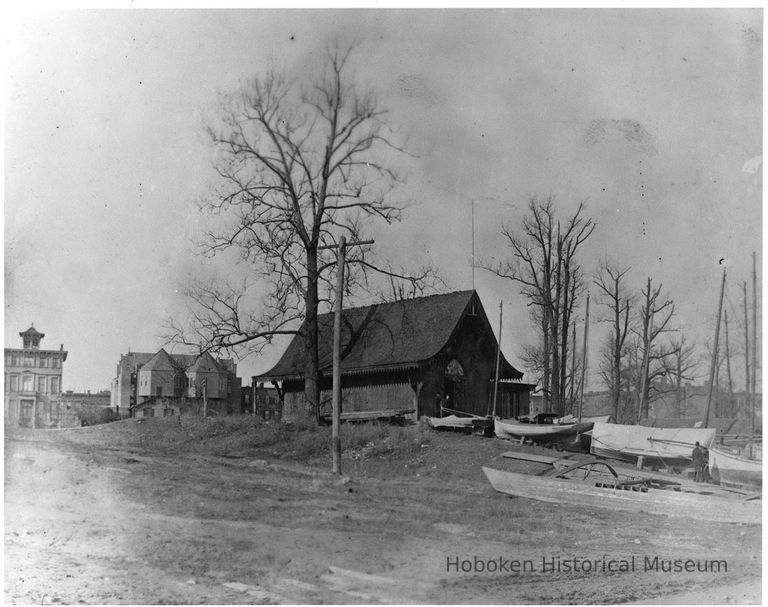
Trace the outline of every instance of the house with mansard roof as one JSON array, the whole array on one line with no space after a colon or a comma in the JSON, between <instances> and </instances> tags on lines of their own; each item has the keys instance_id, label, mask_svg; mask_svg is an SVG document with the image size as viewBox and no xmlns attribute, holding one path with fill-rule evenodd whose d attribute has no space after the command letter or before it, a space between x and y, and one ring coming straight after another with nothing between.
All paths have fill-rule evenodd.
<instances>
[{"instance_id":1,"label":"house with mansard roof","mask_svg":"<svg viewBox=\"0 0 768 607\"><path fill-rule=\"evenodd\" d=\"M478 295L475 291L461 291L347 309L342 312L341 357L342 412L349 412L397 409L408 411L414 420L424 416L440 416L440 399L448 409L484 416L490 412L493 398L498 343ZM283 401L283 418L297 417L305 406L304 385L304 325L276 365L266 373L253 377L253 383L271 382L277 387ZM496 413L505 418L527 413L532 384L523 383L523 373L510 364L501 352L499 362L499 376ZM321 413L330 412L332 373L333 313L318 316Z\"/></svg>"}]
</instances>

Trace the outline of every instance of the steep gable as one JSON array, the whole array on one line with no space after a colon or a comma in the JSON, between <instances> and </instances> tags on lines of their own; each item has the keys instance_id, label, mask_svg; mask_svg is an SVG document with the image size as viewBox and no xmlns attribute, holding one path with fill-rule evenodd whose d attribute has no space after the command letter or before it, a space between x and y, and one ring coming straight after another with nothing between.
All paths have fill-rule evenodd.
<instances>
[{"instance_id":1,"label":"steep gable","mask_svg":"<svg viewBox=\"0 0 768 607\"><path fill-rule=\"evenodd\" d=\"M412 368L437 355L451 338L459 322L472 302L476 313L484 315L479 299L474 291L461 291L342 310L341 352L343 373ZM304 324L298 335L294 338L277 364L268 372L256 378L257 381L304 377ZM332 367L333 313L318 315L319 347L319 365L321 373L329 374ZM516 378L523 376L504 360L505 375ZM489 339L496 343L491 331Z\"/></svg>"}]
</instances>

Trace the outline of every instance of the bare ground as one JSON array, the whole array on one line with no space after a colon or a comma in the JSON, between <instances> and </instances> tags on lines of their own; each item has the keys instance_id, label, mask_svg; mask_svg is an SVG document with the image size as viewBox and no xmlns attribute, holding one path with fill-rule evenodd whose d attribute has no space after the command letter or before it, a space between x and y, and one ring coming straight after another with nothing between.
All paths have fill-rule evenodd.
<instances>
[{"instance_id":1,"label":"bare ground","mask_svg":"<svg viewBox=\"0 0 768 607\"><path fill-rule=\"evenodd\" d=\"M132 420L90 428L61 431L7 431L5 438L5 603L28 604L478 603L482 604L741 603L761 603L761 527L578 508L504 496L493 491L479 468L485 464L537 473L541 465L500 459L511 446L507 441L426 431L418 426L403 430L398 448L387 450L373 441L346 451L341 482L328 473L331 461L326 453L292 453L290 445L258 440L266 428L244 420L241 429L202 419L189 426L158 419L139 424ZM541 571L542 559L636 560L635 572ZM727 561L727 571L669 573L643 570L646 557L664 560ZM530 560L536 566L533 572L462 572L450 562Z\"/></svg>"}]
</instances>

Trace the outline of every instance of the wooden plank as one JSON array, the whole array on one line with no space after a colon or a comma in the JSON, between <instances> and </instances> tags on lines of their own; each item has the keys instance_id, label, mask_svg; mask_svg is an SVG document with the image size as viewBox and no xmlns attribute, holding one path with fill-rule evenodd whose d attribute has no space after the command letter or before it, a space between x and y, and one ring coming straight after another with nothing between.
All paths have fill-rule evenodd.
<instances>
[{"instance_id":1,"label":"wooden plank","mask_svg":"<svg viewBox=\"0 0 768 607\"><path fill-rule=\"evenodd\" d=\"M358 411L343 413L340 416L342 420L363 420L403 416L413 412L413 410L395 409L386 409L382 410ZM324 414L320 417L326 418L330 418L330 414Z\"/></svg>"},{"instance_id":2,"label":"wooden plank","mask_svg":"<svg viewBox=\"0 0 768 607\"><path fill-rule=\"evenodd\" d=\"M502 457L507 458L540 463L547 464L553 464L562 458L516 451L509 451L501 454Z\"/></svg>"}]
</instances>

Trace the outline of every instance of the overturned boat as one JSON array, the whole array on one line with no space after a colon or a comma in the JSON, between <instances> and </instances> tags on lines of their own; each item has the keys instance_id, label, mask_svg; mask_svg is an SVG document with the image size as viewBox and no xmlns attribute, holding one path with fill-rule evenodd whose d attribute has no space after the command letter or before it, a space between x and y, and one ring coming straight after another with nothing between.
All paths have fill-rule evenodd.
<instances>
[{"instance_id":1,"label":"overturned boat","mask_svg":"<svg viewBox=\"0 0 768 607\"><path fill-rule=\"evenodd\" d=\"M571 467L557 471L551 476L535 476L483 467L483 471L495 490L508 495L569 506L579 506L682 517L718 522L759 524L761 520L761 504L760 500L725 497L675 490L671 488L657 488L652 478L619 475L606 462L584 462Z\"/></svg>"},{"instance_id":2,"label":"overturned boat","mask_svg":"<svg viewBox=\"0 0 768 607\"><path fill-rule=\"evenodd\" d=\"M715 440L716 430L709 428L658 428L635 425L626 425L595 422L591 432L591 442L590 453L597 456L612 458L634 463L643 457L643 463L659 464L670 467L684 467L690 465L692 458L692 452L697 442L704 448L709 448Z\"/></svg>"}]
</instances>

